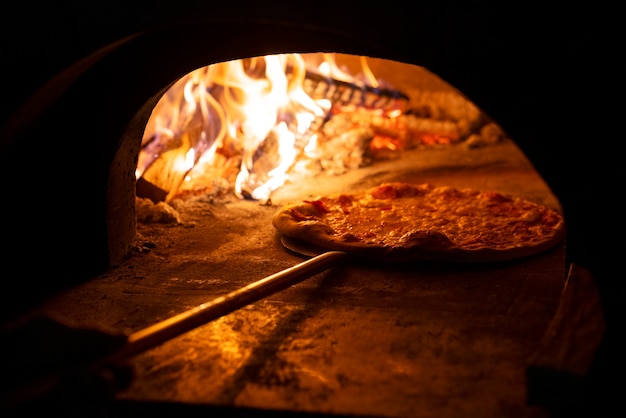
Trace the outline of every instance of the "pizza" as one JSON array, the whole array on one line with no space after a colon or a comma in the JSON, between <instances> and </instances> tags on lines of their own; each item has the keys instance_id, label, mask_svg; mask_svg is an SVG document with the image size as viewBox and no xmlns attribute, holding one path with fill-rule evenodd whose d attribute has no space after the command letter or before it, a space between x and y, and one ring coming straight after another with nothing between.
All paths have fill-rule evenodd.
<instances>
[{"instance_id":1,"label":"pizza","mask_svg":"<svg viewBox=\"0 0 626 418\"><path fill-rule=\"evenodd\" d=\"M343 251L375 261L445 260L467 262L487 262L511 260L536 254L554 247L565 238L565 219L559 210L524 198L507 195L499 192L423 184L392 182L364 190L333 194L286 204L278 208L272 219L273 226L284 236L327 250Z\"/></svg>"}]
</instances>

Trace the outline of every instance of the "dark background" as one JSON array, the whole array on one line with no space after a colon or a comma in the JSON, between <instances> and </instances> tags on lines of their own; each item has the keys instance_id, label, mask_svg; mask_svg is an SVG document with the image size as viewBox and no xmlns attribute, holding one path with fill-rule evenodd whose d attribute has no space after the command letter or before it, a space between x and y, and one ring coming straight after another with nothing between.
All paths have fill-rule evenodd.
<instances>
[{"instance_id":1,"label":"dark background","mask_svg":"<svg viewBox=\"0 0 626 418\"><path fill-rule=\"evenodd\" d=\"M624 389L624 370L622 333L625 296L621 259L624 248L623 170L622 153L624 107L621 33L618 10L601 3L579 3L565 7L528 2L518 4L479 2L326 2L322 1L210 2L185 0L173 1L95 1L89 2L56 0L45 2L11 2L4 13L1 33L2 81L1 120L3 124L24 101L55 74L99 48L125 36L178 21L241 16L310 25L338 31L390 51L409 62L424 65L457 87L505 128L542 174L563 205L569 230L567 245L568 258L591 271L597 281L607 322L607 333L588 383L586 394L581 399L581 414L609 410L608 405L618 405ZM2 205L20 205L6 196ZM62 132L52 132L51 137L62 140Z\"/></svg>"}]
</instances>

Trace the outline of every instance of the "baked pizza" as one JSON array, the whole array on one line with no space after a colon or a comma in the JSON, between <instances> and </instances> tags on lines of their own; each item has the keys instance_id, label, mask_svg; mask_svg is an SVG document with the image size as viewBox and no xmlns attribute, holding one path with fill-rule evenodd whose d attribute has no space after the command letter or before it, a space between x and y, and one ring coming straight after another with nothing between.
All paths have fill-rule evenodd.
<instances>
[{"instance_id":1,"label":"baked pizza","mask_svg":"<svg viewBox=\"0 0 626 418\"><path fill-rule=\"evenodd\" d=\"M497 192L426 184L412 184L397 182L383 184L366 190L334 194L287 204L277 209L272 220L273 226L283 235L323 249L343 251L375 261L446 260L468 262L486 262L510 260L537 254L556 246L565 237L565 223L562 213L558 210L526 199Z\"/></svg>"}]
</instances>

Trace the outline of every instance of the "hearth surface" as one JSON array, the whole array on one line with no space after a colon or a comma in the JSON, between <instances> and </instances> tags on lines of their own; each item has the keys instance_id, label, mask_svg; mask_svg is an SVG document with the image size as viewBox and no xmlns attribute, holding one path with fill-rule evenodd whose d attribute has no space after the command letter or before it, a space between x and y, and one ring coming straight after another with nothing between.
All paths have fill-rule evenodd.
<instances>
[{"instance_id":1,"label":"hearth surface","mask_svg":"<svg viewBox=\"0 0 626 418\"><path fill-rule=\"evenodd\" d=\"M404 266L373 267L351 263L334 268L184 334L131 359L137 374L132 386L117 396L120 401L155 402L327 414L393 417L450 417L454 416L509 417L544 417L545 410L527 404L525 374L528 358L537 347L555 313L566 278L565 242L548 252L514 262L474 265L420 262ZM137 250L121 265L48 301L41 309L74 323L118 330L129 334L301 262L302 258L283 249L270 220L277 207L287 201L343 189L365 188L388 180L409 181L501 191L559 207L559 202L536 171L512 142L505 142L473 150L462 145L408 152L398 161L384 162L342 175L339 179L302 182L296 178L273 194L271 204L240 200L233 196L216 198L198 197L177 204L182 224L138 224Z\"/></svg>"}]
</instances>

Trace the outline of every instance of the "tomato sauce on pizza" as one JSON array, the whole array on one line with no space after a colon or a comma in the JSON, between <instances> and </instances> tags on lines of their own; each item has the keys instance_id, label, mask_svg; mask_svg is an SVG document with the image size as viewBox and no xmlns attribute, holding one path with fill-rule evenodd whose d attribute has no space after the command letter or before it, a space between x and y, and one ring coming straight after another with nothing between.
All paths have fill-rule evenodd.
<instances>
[{"instance_id":1,"label":"tomato sauce on pizza","mask_svg":"<svg viewBox=\"0 0 626 418\"><path fill-rule=\"evenodd\" d=\"M498 192L425 184L396 183L384 184L367 190L335 194L288 204L278 209L272 220L274 226L281 234L330 250L340 250L384 261L435 259L482 262L506 260L528 256L552 248L565 237L565 221L559 210L518 197L508 196Z\"/></svg>"}]
</instances>

